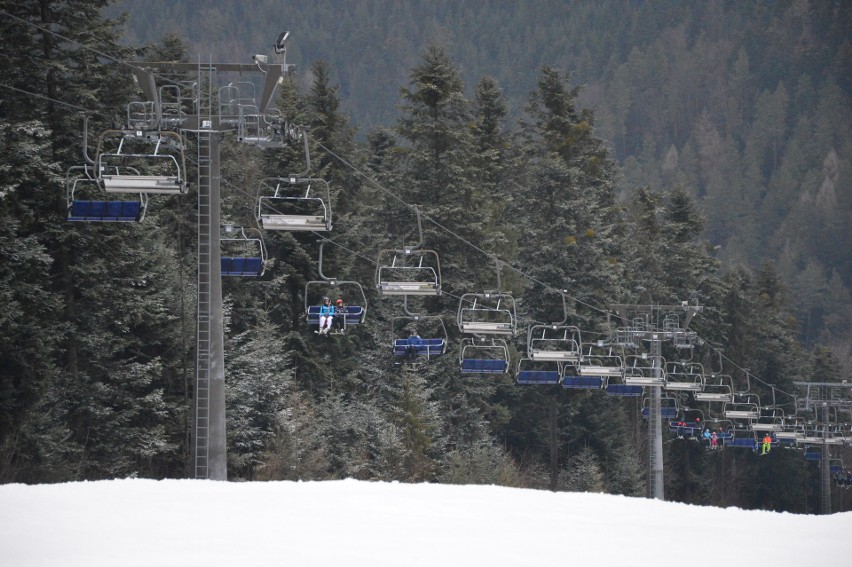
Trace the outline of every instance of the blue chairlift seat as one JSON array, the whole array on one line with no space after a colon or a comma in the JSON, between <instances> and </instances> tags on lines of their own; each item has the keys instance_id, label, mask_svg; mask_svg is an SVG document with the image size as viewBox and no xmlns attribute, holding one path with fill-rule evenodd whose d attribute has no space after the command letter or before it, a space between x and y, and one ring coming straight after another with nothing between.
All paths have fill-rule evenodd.
<instances>
[{"instance_id":1,"label":"blue chairlift seat","mask_svg":"<svg viewBox=\"0 0 852 567\"><path fill-rule=\"evenodd\" d=\"M261 257L221 257L221 276L232 276L255 277L259 276L263 271L263 262Z\"/></svg>"},{"instance_id":2,"label":"blue chairlift seat","mask_svg":"<svg viewBox=\"0 0 852 567\"><path fill-rule=\"evenodd\" d=\"M74 200L71 205L68 218L69 221L110 222L136 222L140 220L142 212L142 203L138 201L108 201Z\"/></svg>"},{"instance_id":3,"label":"blue chairlift seat","mask_svg":"<svg viewBox=\"0 0 852 567\"><path fill-rule=\"evenodd\" d=\"M726 445L731 447L740 448L745 448L757 451L758 441L751 437L734 437L731 439L726 441Z\"/></svg>"},{"instance_id":4,"label":"blue chairlift seat","mask_svg":"<svg viewBox=\"0 0 852 567\"><path fill-rule=\"evenodd\" d=\"M568 389L601 389L604 384L604 378L599 376L563 376L562 387Z\"/></svg>"},{"instance_id":5,"label":"blue chairlift seat","mask_svg":"<svg viewBox=\"0 0 852 567\"><path fill-rule=\"evenodd\" d=\"M679 425L679 421L669 421L669 430L680 437L698 437L702 435L703 431L703 426L695 423L696 422L681 422ZM643 408L643 414L646 412Z\"/></svg>"},{"instance_id":6,"label":"blue chairlift seat","mask_svg":"<svg viewBox=\"0 0 852 567\"><path fill-rule=\"evenodd\" d=\"M556 370L519 370L517 376L517 380L518 384L543 384L545 385L558 384L561 377L560 372Z\"/></svg>"},{"instance_id":7,"label":"blue chairlift seat","mask_svg":"<svg viewBox=\"0 0 852 567\"><path fill-rule=\"evenodd\" d=\"M614 384L606 384L606 394L610 396L629 397L638 397L643 395L643 387L638 385Z\"/></svg>"},{"instance_id":8,"label":"blue chairlift seat","mask_svg":"<svg viewBox=\"0 0 852 567\"><path fill-rule=\"evenodd\" d=\"M362 324L364 317L364 309L362 306L352 305L348 305L345 317L345 326ZM318 305L309 306L307 314L307 324L310 326L319 326L320 308L322 307Z\"/></svg>"},{"instance_id":9,"label":"blue chairlift seat","mask_svg":"<svg viewBox=\"0 0 852 567\"><path fill-rule=\"evenodd\" d=\"M421 344L417 346L417 351L419 356L431 357L441 355L446 352L447 344L445 339L441 338L426 338L421 340ZM393 349L394 356L407 356L409 344L407 339L395 339Z\"/></svg>"},{"instance_id":10,"label":"blue chairlift seat","mask_svg":"<svg viewBox=\"0 0 852 567\"><path fill-rule=\"evenodd\" d=\"M461 373L488 374L505 374L508 369L508 362L503 359L461 359Z\"/></svg>"}]
</instances>

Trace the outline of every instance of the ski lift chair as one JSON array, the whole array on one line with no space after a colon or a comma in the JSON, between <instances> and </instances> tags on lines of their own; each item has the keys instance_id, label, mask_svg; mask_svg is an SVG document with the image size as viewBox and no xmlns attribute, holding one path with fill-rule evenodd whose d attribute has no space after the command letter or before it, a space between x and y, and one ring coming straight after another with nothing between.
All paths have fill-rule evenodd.
<instances>
[{"instance_id":1,"label":"ski lift chair","mask_svg":"<svg viewBox=\"0 0 852 567\"><path fill-rule=\"evenodd\" d=\"M462 295L459 306L457 321L459 329L464 333L479 335L483 334L510 335L515 334L517 317L514 298L509 294L497 292L486 292L484 293L467 293Z\"/></svg>"},{"instance_id":2,"label":"ski lift chair","mask_svg":"<svg viewBox=\"0 0 852 567\"><path fill-rule=\"evenodd\" d=\"M507 343L503 339L479 337L463 338L460 343L460 354L459 361L461 374L506 374L508 370L510 357Z\"/></svg>"},{"instance_id":3,"label":"ski lift chair","mask_svg":"<svg viewBox=\"0 0 852 567\"><path fill-rule=\"evenodd\" d=\"M403 331L416 325L416 330L421 342L417 347L417 360L428 360L433 357L444 355L448 348L448 333L442 317L436 316L423 315L409 311L407 295L404 299L404 309L405 315L394 317L391 322L391 328L394 339L392 352L395 357L408 357L410 345L407 336Z\"/></svg>"},{"instance_id":4,"label":"ski lift chair","mask_svg":"<svg viewBox=\"0 0 852 567\"><path fill-rule=\"evenodd\" d=\"M564 291L559 293L562 303L562 311L563 317L561 321L547 323L534 323L527 330L527 356L533 361L551 361L575 364L580 360L582 352L582 341L580 329L567 324L568 318L568 311Z\"/></svg>"},{"instance_id":5,"label":"ski lift chair","mask_svg":"<svg viewBox=\"0 0 852 567\"><path fill-rule=\"evenodd\" d=\"M624 358L619 348L610 345L606 345L601 341L594 343L586 343L583 348L583 352L578 364L580 375L622 379L624 375Z\"/></svg>"},{"instance_id":6,"label":"ski lift chair","mask_svg":"<svg viewBox=\"0 0 852 567\"><path fill-rule=\"evenodd\" d=\"M437 252L423 248L424 242L421 217L418 206L413 206L417 222L418 242L412 246L404 246L399 249L389 249L381 250L376 263L377 267L375 276L376 286L381 295L386 296L402 295L407 296L437 296L441 294L441 278L440 261Z\"/></svg>"},{"instance_id":7,"label":"ski lift chair","mask_svg":"<svg viewBox=\"0 0 852 567\"><path fill-rule=\"evenodd\" d=\"M516 375L518 384L530 384L553 385L559 384L562 378L562 363L555 361L545 361L535 360L524 357L519 360Z\"/></svg>"},{"instance_id":8,"label":"ski lift chair","mask_svg":"<svg viewBox=\"0 0 852 567\"><path fill-rule=\"evenodd\" d=\"M621 349L613 345L607 345L602 341L584 343L582 355L577 365L580 375L586 377L596 377L605 382L604 387L607 395L621 397L640 397L643 393L643 386L626 384L624 380L624 359Z\"/></svg>"},{"instance_id":9,"label":"ski lift chair","mask_svg":"<svg viewBox=\"0 0 852 567\"><path fill-rule=\"evenodd\" d=\"M264 274L267 261L266 249L264 245L261 232L257 229L224 225L222 229L222 236L220 240L223 250L230 253L221 255L221 276L259 277ZM248 236L247 231L255 236Z\"/></svg>"},{"instance_id":10,"label":"ski lift chair","mask_svg":"<svg viewBox=\"0 0 852 567\"><path fill-rule=\"evenodd\" d=\"M732 377L728 375L716 374L711 374L704 382L702 390L693 391L693 397L697 402L718 403L729 403L733 401Z\"/></svg>"},{"instance_id":11,"label":"ski lift chair","mask_svg":"<svg viewBox=\"0 0 852 567\"><path fill-rule=\"evenodd\" d=\"M700 363L690 362L668 362L665 367L665 389L672 391L680 391L697 392L703 390L704 380L704 374L703 367Z\"/></svg>"},{"instance_id":12,"label":"ski lift chair","mask_svg":"<svg viewBox=\"0 0 852 567\"><path fill-rule=\"evenodd\" d=\"M597 376L584 376L580 375L580 370L578 365L579 361L573 363L567 362L562 364L562 377L561 384L564 389L601 389L606 387L607 381L607 377Z\"/></svg>"},{"instance_id":13,"label":"ski lift chair","mask_svg":"<svg viewBox=\"0 0 852 567\"><path fill-rule=\"evenodd\" d=\"M679 419L673 420L669 422L669 426L670 430L676 433L679 438L700 438L705 428L704 415L702 411L694 408L683 408L679 415Z\"/></svg>"},{"instance_id":14,"label":"ski lift chair","mask_svg":"<svg viewBox=\"0 0 852 567\"><path fill-rule=\"evenodd\" d=\"M679 407L677 399L668 395L663 395L660 399L661 418L665 420L673 420L677 418L679 413ZM651 398L645 397L643 400L642 416L647 419L650 415Z\"/></svg>"},{"instance_id":15,"label":"ski lift chair","mask_svg":"<svg viewBox=\"0 0 852 567\"><path fill-rule=\"evenodd\" d=\"M394 250L382 250L379 255L376 274L377 288L382 296L402 295L423 296L439 296L441 292L439 257L435 251L409 248Z\"/></svg>"},{"instance_id":16,"label":"ski lift chair","mask_svg":"<svg viewBox=\"0 0 852 567\"><path fill-rule=\"evenodd\" d=\"M663 386L665 383L665 361L659 366L653 366L653 359L639 355L630 355L625 358L624 377L624 383L628 385L651 386Z\"/></svg>"},{"instance_id":17,"label":"ski lift chair","mask_svg":"<svg viewBox=\"0 0 852 567\"><path fill-rule=\"evenodd\" d=\"M153 132L142 130L129 131L109 130L99 137L95 163L97 178L107 193L180 194L186 193L188 186L185 175L184 141L180 134L165 130ZM107 152L106 144L114 146ZM115 138L119 141L115 147Z\"/></svg>"},{"instance_id":18,"label":"ski lift chair","mask_svg":"<svg viewBox=\"0 0 852 567\"><path fill-rule=\"evenodd\" d=\"M266 230L299 231L311 231L324 232L331 231L332 227L330 192L329 184L322 178L290 177L288 178L268 178L261 181L257 203L256 217L259 225ZM321 191L311 193L314 185L321 186Z\"/></svg>"},{"instance_id":19,"label":"ski lift chair","mask_svg":"<svg viewBox=\"0 0 852 567\"><path fill-rule=\"evenodd\" d=\"M78 222L139 222L143 220L147 210L148 199L146 194L138 194L138 199L123 199L119 198L103 199L103 192L97 180L86 176L81 173L77 174L71 170L80 169L88 172L88 168L82 167L70 169L66 176L66 198L68 214L66 220Z\"/></svg>"},{"instance_id":20,"label":"ski lift chair","mask_svg":"<svg viewBox=\"0 0 852 567\"><path fill-rule=\"evenodd\" d=\"M728 447L746 449L751 449L754 453L758 451L759 440L757 434L749 428L736 428L732 430L733 435L732 438L725 440L724 445Z\"/></svg>"},{"instance_id":21,"label":"ski lift chair","mask_svg":"<svg viewBox=\"0 0 852 567\"><path fill-rule=\"evenodd\" d=\"M784 427L785 416L783 410L779 407L770 407L768 408L759 408L759 414L757 419L751 423L752 430L759 432L769 432L775 435L779 432L783 431Z\"/></svg>"},{"instance_id":22,"label":"ski lift chair","mask_svg":"<svg viewBox=\"0 0 852 567\"><path fill-rule=\"evenodd\" d=\"M527 339L527 350L529 358L533 360L544 361L576 362L580 360L582 342L580 331L577 327L554 323L555 324L536 324L529 327Z\"/></svg>"},{"instance_id":23,"label":"ski lift chair","mask_svg":"<svg viewBox=\"0 0 852 567\"><path fill-rule=\"evenodd\" d=\"M732 402L726 403L723 407L723 416L729 419L744 420L750 424L758 419L760 415L760 404L759 397L755 394L735 394Z\"/></svg>"},{"instance_id":24,"label":"ski lift chair","mask_svg":"<svg viewBox=\"0 0 852 567\"><path fill-rule=\"evenodd\" d=\"M337 297L344 298L347 308L344 319L344 329L348 327L362 324L365 320L367 309L367 299L362 286L357 281L347 280L341 280L326 277L323 272L323 250L326 240L321 240L319 246L318 274L322 280L308 281L305 286L304 295L306 320L308 327L319 326L321 303L322 297L330 297L333 303Z\"/></svg>"}]
</instances>

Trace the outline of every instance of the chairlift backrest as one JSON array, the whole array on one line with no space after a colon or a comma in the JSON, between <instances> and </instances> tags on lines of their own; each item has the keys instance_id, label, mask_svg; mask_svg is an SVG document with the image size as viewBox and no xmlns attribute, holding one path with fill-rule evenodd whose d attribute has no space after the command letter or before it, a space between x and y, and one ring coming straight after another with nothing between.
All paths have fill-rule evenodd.
<instances>
[{"instance_id":1,"label":"chairlift backrest","mask_svg":"<svg viewBox=\"0 0 852 567\"><path fill-rule=\"evenodd\" d=\"M459 357L460 371L467 374L504 374L508 372L510 356L507 343L502 339L493 338L489 339L476 337L472 338L463 338L460 343L460 353Z\"/></svg>"},{"instance_id":2,"label":"chairlift backrest","mask_svg":"<svg viewBox=\"0 0 852 567\"><path fill-rule=\"evenodd\" d=\"M222 229L222 235L219 241L222 247L221 262L221 276L259 277L264 274L267 262L267 255L261 232L255 228L237 227L230 225L225 225Z\"/></svg>"},{"instance_id":3,"label":"chairlift backrest","mask_svg":"<svg viewBox=\"0 0 852 567\"><path fill-rule=\"evenodd\" d=\"M89 170L85 167L81 167L79 175L74 173L77 168L72 168L66 176L66 201L69 221L84 222L139 222L143 220L147 211L148 197L144 194L138 194L136 199L117 198L105 199L106 195L101 188L97 180L86 176L81 172Z\"/></svg>"}]
</instances>

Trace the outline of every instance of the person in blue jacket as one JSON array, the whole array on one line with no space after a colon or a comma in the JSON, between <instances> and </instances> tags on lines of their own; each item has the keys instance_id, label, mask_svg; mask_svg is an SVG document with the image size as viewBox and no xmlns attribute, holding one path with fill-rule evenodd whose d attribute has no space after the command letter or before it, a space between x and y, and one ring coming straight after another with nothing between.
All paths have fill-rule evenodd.
<instances>
[{"instance_id":1,"label":"person in blue jacket","mask_svg":"<svg viewBox=\"0 0 852 567\"><path fill-rule=\"evenodd\" d=\"M335 309L331 303L329 297L324 297L320 308L319 321L319 328L316 332L322 335L327 335L331 328L334 317Z\"/></svg>"},{"instance_id":2,"label":"person in blue jacket","mask_svg":"<svg viewBox=\"0 0 852 567\"><path fill-rule=\"evenodd\" d=\"M411 329L410 334L407 340L406 353L406 357L410 362L416 359L419 353L419 348L422 344L422 340L417 333L415 329Z\"/></svg>"}]
</instances>

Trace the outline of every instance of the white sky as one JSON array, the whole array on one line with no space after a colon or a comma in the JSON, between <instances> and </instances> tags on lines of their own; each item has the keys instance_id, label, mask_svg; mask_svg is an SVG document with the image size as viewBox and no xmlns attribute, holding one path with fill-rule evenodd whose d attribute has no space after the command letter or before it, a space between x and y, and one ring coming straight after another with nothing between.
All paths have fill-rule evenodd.
<instances>
[{"instance_id":1,"label":"white sky","mask_svg":"<svg viewBox=\"0 0 852 567\"><path fill-rule=\"evenodd\" d=\"M708 565L761 567L826 565L836 567L852 565L852 512L820 516L713 508L602 494L564 493L484 486L384 483L357 481L238 483L207 481L126 479L122 480L43 485L0 485L0 567L114 567L371 566L580 566L611 567L654 566L697 567Z\"/></svg>"}]
</instances>

